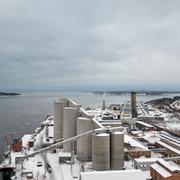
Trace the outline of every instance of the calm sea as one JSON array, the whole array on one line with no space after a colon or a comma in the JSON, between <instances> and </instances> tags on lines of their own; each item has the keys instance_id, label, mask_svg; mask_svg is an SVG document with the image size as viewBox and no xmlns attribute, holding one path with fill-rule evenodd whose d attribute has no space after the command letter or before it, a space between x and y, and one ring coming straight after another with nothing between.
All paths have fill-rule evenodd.
<instances>
[{"instance_id":1,"label":"calm sea","mask_svg":"<svg viewBox=\"0 0 180 180\"><path fill-rule=\"evenodd\" d=\"M60 96L72 98L73 100L86 107L99 107L102 105L103 95L96 95L90 92L61 92L63 91L57 92L58 91L49 92L45 92L22 92L22 96L10 97L0 97L0 161L2 160L3 144L3 140L5 136L9 135L20 136L20 137L24 134L32 133L34 130L40 123L48 114L52 114L53 110L53 102L59 98ZM130 99L130 95L107 95L105 99L107 104L116 103L122 103ZM138 100L148 101L149 100L158 98L166 96L153 96L148 95L144 96L137 96ZM168 96L174 96L172 95L165 95Z\"/></svg>"}]
</instances>

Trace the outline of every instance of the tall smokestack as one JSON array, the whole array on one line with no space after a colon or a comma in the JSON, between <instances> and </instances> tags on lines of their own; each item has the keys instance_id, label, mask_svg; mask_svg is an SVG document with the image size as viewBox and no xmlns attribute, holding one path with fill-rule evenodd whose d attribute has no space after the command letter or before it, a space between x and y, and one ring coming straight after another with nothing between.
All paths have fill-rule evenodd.
<instances>
[{"instance_id":1,"label":"tall smokestack","mask_svg":"<svg viewBox=\"0 0 180 180\"><path fill-rule=\"evenodd\" d=\"M106 108L105 101L106 93L104 91L103 97L103 101L102 110L105 110Z\"/></svg>"},{"instance_id":2,"label":"tall smokestack","mask_svg":"<svg viewBox=\"0 0 180 180\"><path fill-rule=\"evenodd\" d=\"M131 110L132 114L132 118L137 118L136 104L136 92L131 92L131 102L132 112Z\"/></svg>"},{"instance_id":3,"label":"tall smokestack","mask_svg":"<svg viewBox=\"0 0 180 180\"><path fill-rule=\"evenodd\" d=\"M105 110L106 109L105 100L103 100L102 110Z\"/></svg>"}]
</instances>

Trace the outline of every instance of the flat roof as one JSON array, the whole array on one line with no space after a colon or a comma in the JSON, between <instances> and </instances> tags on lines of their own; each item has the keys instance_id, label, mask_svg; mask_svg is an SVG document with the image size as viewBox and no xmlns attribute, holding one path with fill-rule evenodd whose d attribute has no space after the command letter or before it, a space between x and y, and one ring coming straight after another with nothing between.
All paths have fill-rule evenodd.
<instances>
[{"instance_id":1,"label":"flat roof","mask_svg":"<svg viewBox=\"0 0 180 180\"><path fill-rule=\"evenodd\" d=\"M27 134L23 136L22 139L22 146L24 147L28 147L28 142L34 140L32 138L33 134Z\"/></svg>"},{"instance_id":2,"label":"flat roof","mask_svg":"<svg viewBox=\"0 0 180 180\"><path fill-rule=\"evenodd\" d=\"M156 143L162 146L175 153L179 155L180 155L180 150L177 149L161 141L159 141Z\"/></svg>"},{"instance_id":3,"label":"flat roof","mask_svg":"<svg viewBox=\"0 0 180 180\"><path fill-rule=\"evenodd\" d=\"M168 161L168 162L162 159L159 159L158 162L163 165L163 166L168 168L170 171L174 172L175 171L179 171L180 173L180 166L175 163L171 161Z\"/></svg>"},{"instance_id":4,"label":"flat roof","mask_svg":"<svg viewBox=\"0 0 180 180\"><path fill-rule=\"evenodd\" d=\"M161 158L135 158L134 161L140 163L151 162L155 162Z\"/></svg>"},{"instance_id":5,"label":"flat roof","mask_svg":"<svg viewBox=\"0 0 180 180\"><path fill-rule=\"evenodd\" d=\"M162 176L165 178L170 177L172 174L164 168L158 164L157 163L150 166Z\"/></svg>"},{"instance_id":6,"label":"flat roof","mask_svg":"<svg viewBox=\"0 0 180 180\"><path fill-rule=\"evenodd\" d=\"M136 179L140 180L144 180L148 178L149 176L150 178L149 171L147 173L146 171L144 172L140 170L124 170L118 171L118 170L116 171L101 171L85 172L81 172L81 180L101 180L99 179L107 180L111 179L116 180L124 179L129 180Z\"/></svg>"},{"instance_id":7,"label":"flat roof","mask_svg":"<svg viewBox=\"0 0 180 180\"><path fill-rule=\"evenodd\" d=\"M162 139L164 138L168 140L171 140L171 143L174 143L178 146L180 146L180 139L172 138L174 137L161 133L160 135Z\"/></svg>"},{"instance_id":8,"label":"flat roof","mask_svg":"<svg viewBox=\"0 0 180 180\"><path fill-rule=\"evenodd\" d=\"M143 148L142 149L148 150L148 148L143 145L139 142L133 139L133 138L126 134L124 134L124 142L129 144L133 147Z\"/></svg>"},{"instance_id":9,"label":"flat roof","mask_svg":"<svg viewBox=\"0 0 180 180\"><path fill-rule=\"evenodd\" d=\"M155 127L151 125L142 121L136 121L136 123L137 123L150 128L151 127Z\"/></svg>"}]
</instances>

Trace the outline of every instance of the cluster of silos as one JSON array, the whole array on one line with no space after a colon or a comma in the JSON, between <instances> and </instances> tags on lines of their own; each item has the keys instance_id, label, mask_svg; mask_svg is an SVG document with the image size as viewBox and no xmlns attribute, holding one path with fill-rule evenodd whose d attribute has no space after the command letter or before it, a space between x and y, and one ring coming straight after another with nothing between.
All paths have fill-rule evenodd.
<instances>
[{"instance_id":1,"label":"cluster of silos","mask_svg":"<svg viewBox=\"0 0 180 180\"><path fill-rule=\"evenodd\" d=\"M132 118L136 118L137 116L136 103L136 92L131 92L131 108Z\"/></svg>"},{"instance_id":2,"label":"cluster of silos","mask_svg":"<svg viewBox=\"0 0 180 180\"><path fill-rule=\"evenodd\" d=\"M119 170L123 169L124 165L124 136L123 132L112 132L111 134L107 133L93 134L92 137L92 168L98 171L115 170Z\"/></svg>"},{"instance_id":3,"label":"cluster of silos","mask_svg":"<svg viewBox=\"0 0 180 180\"><path fill-rule=\"evenodd\" d=\"M77 158L81 161L88 161L92 160L93 169L100 171L103 170L118 170L123 169L124 163L124 134L121 132L107 132L109 133L90 134L82 137L77 140ZM94 126L92 119L92 115L89 114L81 108L75 103L68 99L64 98L60 98L59 100L54 103L54 139L55 141L63 138L65 140L77 135L77 134L81 134L92 130ZM63 145L64 152L69 152L72 150L71 143L67 143ZM74 149L76 152L76 147ZM76 146L76 142L75 145Z\"/></svg>"}]
</instances>

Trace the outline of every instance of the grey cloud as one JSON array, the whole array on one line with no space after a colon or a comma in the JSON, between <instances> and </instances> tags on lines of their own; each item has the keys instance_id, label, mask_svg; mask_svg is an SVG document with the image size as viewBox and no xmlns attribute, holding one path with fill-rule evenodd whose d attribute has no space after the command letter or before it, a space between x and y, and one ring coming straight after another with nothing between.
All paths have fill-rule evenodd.
<instances>
[{"instance_id":1,"label":"grey cloud","mask_svg":"<svg viewBox=\"0 0 180 180\"><path fill-rule=\"evenodd\" d=\"M179 88L179 82L178 73L180 66L179 60L180 54L179 47L180 43L180 28L179 21L180 15L179 8L180 2L175 0L171 1L165 0L141 0L133 1L127 0L97 1L79 0L75 1L71 0L56 0L52 1L46 0L31 1L17 0L0 1L0 77L3 77L0 83L1 88L15 88L19 87L36 88L49 88L72 85L77 87L88 86L108 86L143 87L147 86L154 88L165 87L167 83L172 88Z\"/></svg>"}]
</instances>

